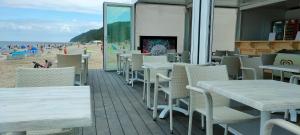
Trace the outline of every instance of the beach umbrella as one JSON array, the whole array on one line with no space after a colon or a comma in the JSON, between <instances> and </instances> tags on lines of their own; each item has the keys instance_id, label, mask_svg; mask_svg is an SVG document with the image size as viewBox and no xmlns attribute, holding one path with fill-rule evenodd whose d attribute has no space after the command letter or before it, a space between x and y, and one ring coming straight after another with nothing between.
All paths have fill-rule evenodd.
<instances>
[{"instance_id":1,"label":"beach umbrella","mask_svg":"<svg viewBox=\"0 0 300 135\"><path fill-rule=\"evenodd\" d=\"M21 49L25 49L26 47L27 46L23 45L22 44Z\"/></svg>"},{"instance_id":2,"label":"beach umbrella","mask_svg":"<svg viewBox=\"0 0 300 135\"><path fill-rule=\"evenodd\" d=\"M39 50L35 47L32 47L31 50Z\"/></svg>"}]
</instances>

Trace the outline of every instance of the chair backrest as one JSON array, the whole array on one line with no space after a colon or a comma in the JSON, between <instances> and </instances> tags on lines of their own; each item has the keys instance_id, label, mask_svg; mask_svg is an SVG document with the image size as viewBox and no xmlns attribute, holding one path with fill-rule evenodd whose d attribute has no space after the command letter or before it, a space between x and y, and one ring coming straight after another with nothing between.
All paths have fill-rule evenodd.
<instances>
[{"instance_id":1,"label":"chair backrest","mask_svg":"<svg viewBox=\"0 0 300 135\"><path fill-rule=\"evenodd\" d=\"M69 49L68 52L69 55L82 54L84 53L84 49L78 48L72 48L74 49Z\"/></svg>"},{"instance_id":2,"label":"chair backrest","mask_svg":"<svg viewBox=\"0 0 300 135\"><path fill-rule=\"evenodd\" d=\"M131 50L130 53L135 54L140 54L141 52L141 50Z\"/></svg>"},{"instance_id":3,"label":"chair backrest","mask_svg":"<svg viewBox=\"0 0 300 135\"><path fill-rule=\"evenodd\" d=\"M240 59L241 63L241 67L251 68L255 69L256 73L256 79L254 76L252 71L246 70L242 70L242 73L243 79L247 80L258 79L263 79L263 69L259 68L259 66L263 65L262 60L262 58L260 57L253 57L241 56Z\"/></svg>"},{"instance_id":4,"label":"chair backrest","mask_svg":"<svg viewBox=\"0 0 300 135\"><path fill-rule=\"evenodd\" d=\"M167 56L144 56L143 58L143 62L146 63L167 63L167 61L168 63Z\"/></svg>"},{"instance_id":5,"label":"chair backrest","mask_svg":"<svg viewBox=\"0 0 300 135\"><path fill-rule=\"evenodd\" d=\"M168 62L167 57L168 56L143 56L143 63L166 63ZM150 70L150 82L154 83L153 82L155 81L155 77L157 73L162 73L160 74L167 75L168 73L168 71L166 70ZM148 77L146 75L146 73L144 77Z\"/></svg>"},{"instance_id":6,"label":"chair backrest","mask_svg":"<svg viewBox=\"0 0 300 135\"><path fill-rule=\"evenodd\" d=\"M168 53L167 56L168 61L171 62L177 62L177 53Z\"/></svg>"},{"instance_id":7,"label":"chair backrest","mask_svg":"<svg viewBox=\"0 0 300 135\"><path fill-rule=\"evenodd\" d=\"M239 73L240 69L240 60L238 56L223 56L221 61L221 65L226 65L227 67L227 69L229 76L233 77L237 77Z\"/></svg>"},{"instance_id":8,"label":"chair backrest","mask_svg":"<svg viewBox=\"0 0 300 135\"><path fill-rule=\"evenodd\" d=\"M207 66L191 65L187 65L186 68L189 85L193 87L197 87L198 80L199 81L210 81L221 80L219 81L225 80L229 80L227 71L226 66L222 65L216 66ZM192 91L190 91L190 102L194 103L193 104L193 108L204 108L205 106L205 97L200 93ZM213 100L213 105L216 106L229 106L230 101L229 99L214 93L211 93Z\"/></svg>"},{"instance_id":9,"label":"chair backrest","mask_svg":"<svg viewBox=\"0 0 300 135\"><path fill-rule=\"evenodd\" d=\"M176 98L183 97L187 97L188 95L189 94L187 89L186 88L186 87L188 84L187 74L185 66L188 64L174 64L171 76L170 87L172 91L172 97Z\"/></svg>"},{"instance_id":10,"label":"chair backrest","mask_svg":"<svg viewBox=\"0 0 300 135\"><path fill-rule=\"evenodd\" d=\"M57 57L57 67L75 67L75 72L76 74L80 74L81 73L82 63L82 56L81 54L71 55L66 55L58 54Z\"/></svg>"},{"instance_id":11,"label":"chair backrest","mask_svg":"<svg viewBox=\"0 0 300 135\"><path fill-rule=\"evenodd\" d=\"M214 52L214 56L226 56L227 52L228 51L222 50L217 50Z\"/></svg>"},{"instance_id":12,"label":"chair backrest","mask_svg":"<svg viewBox=\"0 0 300 135\"><path fill-rule=\"evenodd\" d=\"M132 59L131 57L132 63L132 70L134 71L138 70L142 70L143 60L143 54L132 54Z\"/></svg>"},{"instance_id":13,"label":"chair backrest","mask_svg":"<svg viewBox=\"0 0 300 135\"><path fill-rule=\"evenodd\" d=\"M278 55L276 54L262 54L261 57L263 66L264 65L273 65L276 57Z\"/></svg>"},{"instance_id":14,"label":"chair backrest","mask_svg":"<svg viewBox=\"0 0 300 135\"><path fill-rule=\"evenodd\" d=\"M183 51L181 57L181 62L186 63L190 63L190 52L188 51Z\"/></svg>"},{"instance_id":15,"label":"chair backrest","mask_svg":"<svg viewBox=\"0 0 300 135\"><path fill-rule=\"evenodd\" d=\"M69 67L65 68L18 68L16 72L16 87L38 87L57 86L74 86L75 74L75 68L73 67Z\"/></svg>"}]
</instances>

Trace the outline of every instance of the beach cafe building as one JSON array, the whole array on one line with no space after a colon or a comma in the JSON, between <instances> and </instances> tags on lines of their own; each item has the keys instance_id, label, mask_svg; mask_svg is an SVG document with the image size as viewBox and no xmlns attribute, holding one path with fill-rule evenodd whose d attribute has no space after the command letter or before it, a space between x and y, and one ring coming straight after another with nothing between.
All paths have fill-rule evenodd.
<instances>
[{"instance_id":1,"label":"beach cafe building","mask_svg":"<svg viewBox=\"0 0 300 135\"><path fill-rule=\"evenodd\" d=\"M146 41L155 41L155 39L162 39L174 43L169 49L178 53L189 52L190 62L194 64L200 64L209 63L212 59L212 53L218 50L235 51L245 55L251 55L255 56L268 53L274 53L284 49L291 50L299 50L300 44L296 38L299 30L300 4L299 0L193 0L134 0L131 4L109 3L104 3L104 25L105 29L104 40L105 48L104 65L104 69L108 70L112 70L116 69L115 59L115 55L111 48L116 49L114 37L119 39L122 38L130 39L125 43L120 43L122 47L118 49L137 49L147 51L151 45L147 44ZM119 25L107 25L117 21L124 22L130 22L130 32L120 33L117 29ZM124 34L128 37L119 37ZM111 28L115 26L115 29Z\"/></svg>"},{"instance_id":2,"label":"beach cafe building","mask_svg":"<svg viewBox=\"0 0 300 135\"><path fill-rule=\"evenodd\" d=\"M275 74L283 81L292 76L283 72L296 73L300 73L300 57L299 53L300 47L300 21L300 0L134 0L131 4L113 3L104 3L104 70L108 71L118 69L116 54L121 51L132 50L137 50L142 53L159 54L161 50L167 50L168 53L176 53L181 54L181 61L193 64L211 64L217 62L223 61L224 56L238 56L238 60L228 65L233 67L235 62L241 64L238 70L243 69L242 79L246 79L247 73L254 73L252 79L263 79L257 71L264 72L264 69L268 69L272 74L272 80ZM242 96L236 96L226 93L231 90L238 93L231 88L222 91L221 88L213 92L219 92L232 98L247 104L252 107L264 110L263 104L258 103L260 99L269 94L275 94L269 100L277 100L276 92L261 93L263 92L254 90ZM270 118L270 111L261 111L260 116L261 116L260 133L262 135L263 131L263 123ZM268 82L264 80L258 80L256 86L263 87L263 90L270 89L270 90L279 89L279 87L268 85ZM262 61L255 64L245 60L256 57ZM253 84L246 85L234 84L244 88L249 90ZM207 88L219 84L203 85L199 81L197 85ZM247 96L254 99L252 106L248 104ZM290 91L279 95L292 94L291 88L285 88ZM254 68L245 68L247 64L253 64ZM206 133L210 134L211 128ZM235 79L241 79L238 75ZM279 101L285 101L285 99L279 99ZM273 106L273 109L280 106Z\"/></svg>"}]
</instances>

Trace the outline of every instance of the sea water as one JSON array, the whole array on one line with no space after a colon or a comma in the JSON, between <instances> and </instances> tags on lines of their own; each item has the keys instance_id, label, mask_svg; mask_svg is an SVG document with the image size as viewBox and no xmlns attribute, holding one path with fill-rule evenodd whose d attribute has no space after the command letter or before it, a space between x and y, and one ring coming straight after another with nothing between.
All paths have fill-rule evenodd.
<instances>
[{"instance_id":1,"label":"sea water","mask_svg":"<svg viewBox=\"0 0 300 135\"><path fill-rule=\"evenodd\" d=\"M16 46L20 47L23 46L28 47L26 46L30 45L34 47L37 47L37 45L44 45L46 47L50 45L51 46L59 46L66 45L70 45L73 43L67 42L38 42L22 41L0 41L0 49L8 49L9 44L12 47Z\"/></svg>"}]
</instances>

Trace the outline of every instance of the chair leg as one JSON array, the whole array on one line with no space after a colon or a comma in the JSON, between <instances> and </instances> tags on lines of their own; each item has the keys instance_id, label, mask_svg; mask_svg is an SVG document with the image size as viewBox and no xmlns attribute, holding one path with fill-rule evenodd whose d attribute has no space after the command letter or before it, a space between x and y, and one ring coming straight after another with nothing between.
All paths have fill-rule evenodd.
<instances>
[{"instance_id":1,"label":"chair leg","mask_svg":"<svg viewBox=\"0 0 300 135\"><path fill-rule=\"evenodd\" d=\"M204 130L205 130L205 118L203 114L201 114L201 129Z\"/></svg>"},{"instance_id":2,"label":"chair leg","mask_svg":"<svg viewBox=\"0 0 300 135\"><path fill-rule=\"evenodd\" d=\"M228 125L227 124L223 125L225 126L224 129L224 135L228 135Z\"/></svg>"},{"instance_id":3,"label":"chair leg","mask_svg":"<svg viewBox=\"0 0 300 135\"><path fill-rule=\"evenodd\" d=\"M143 84L144 82L143 89L143 101L145 101L145 97L146 87L147 82L146 84L146 77L147 79L146 72L148 70L144 70L144 80Z\"/></svg>"},{"instance_id":4,"label":"chair leg","mask_svg":"<svg viewBox=\"0 0 300 135\"><path fill-rule=\"evenodd\" d=\"M297 122L297 110L289 110L290 114L290 121L295 122Z\"/></svg>"},{"instance_id":5,"label":"chair leg","mask_svg":"<svg viewBox=\"0 0 300 135\"><path fill-rule=\"evenodd\" d=\"M284 119L287 120L288 118L288 111L290 110L285 110L284 115Z\"/></svg>"},{"instance_id":6,"label":"chair leg","mask_svg":"<svg viewBox=\"0 0 300 135\"><path fill-rule=\"evenodd\" d=\"M170 121L170 133L173 134L173 106L172 99L172 95L169 95L169 107L170 111L169 109Z\"/></svg>"},{"instance_id":7,"label":"chair leg","mask_svg":"<svg viewBox=\"0 0 300 135\"><path fill-rule=\"evenodd\" d=\"M138 79L138 71L135 71L135 79Z\"/></svg>"},{"instance_id":8,"label":"chair leg","mask_svg":"<svg viewBox=\"0 0 300 135\"><path fill-rule=\"evenodd\" d=\"M158 84L155 83L154 93L154 97L153 112L153 120L156 121L157 117L157 107L158 93Z\"/></svg>"},{"instance_id":9,"label":"chair leg","mask_svg":"<svg viewBox=\"0 0 300 135\"><path fill-rule=\"evenodd\" d=\"M189 113L189 120L188 131L188 135L191 135L192 129L193 113L193 112L190 108Z\"/></svg>"},{"instance_id":10,"label":"chair leg","mask_svg":"<svg viewBox=\"0 0 300 135\"><path fill-rule=\"evenodd\" d=\"M131 84L133 88L134 76L134 71L131 71Z\"/></svg>"},{"instance_id":11,"label":"chair leg","mask_svg":"<svg viewBox=\"0 0 300 135\"><path fill-rule=\"evenodd\" d=\"M143 101L145 101L145 97L146 87L146 81L144 79L143 92Z\"/></svg>"},{"instance_id":12,"label":"chair leg","mask_svg":"<svg viewBox=\"0 0 300 135\"><path fill-rule=\"evenodd\" d=\"M164 97L166 103L167 100L167 94L165 92Z\"/></svg>"}]
</instances>

